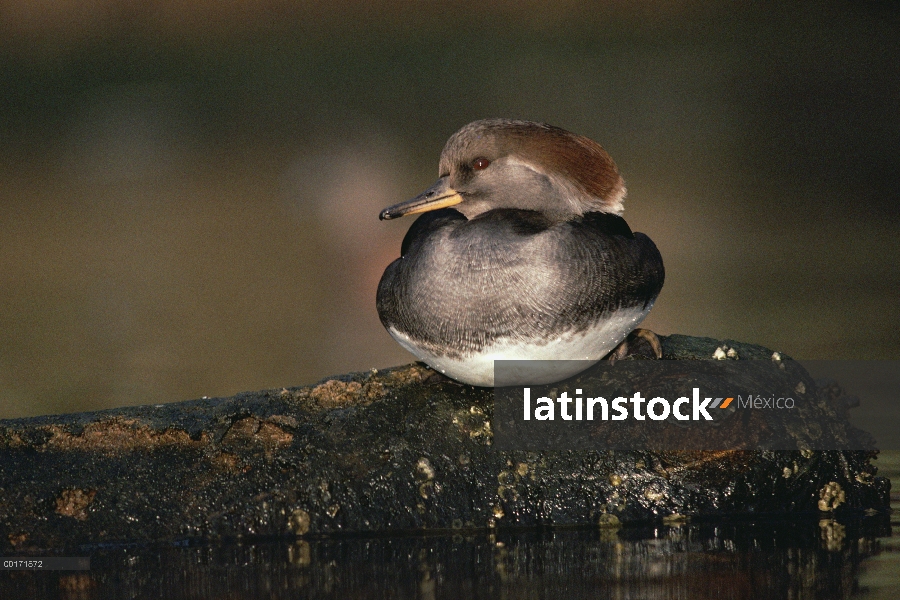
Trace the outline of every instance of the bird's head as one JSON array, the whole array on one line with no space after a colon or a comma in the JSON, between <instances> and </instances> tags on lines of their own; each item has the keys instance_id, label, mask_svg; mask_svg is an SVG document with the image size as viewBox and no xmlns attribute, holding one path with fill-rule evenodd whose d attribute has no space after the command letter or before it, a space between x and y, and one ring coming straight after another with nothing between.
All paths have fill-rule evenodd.
<instances>
[{"instance_id":1,"label":"bird's head","mask_svg":"<svg viewBox=\"0 0 900 600\"><path fill-rule=\"evenodd\" d=\"M426 191L411 200L383 209L380 219L390 219L452 206L470 220L490 210L501 208L539 211L554 220L565 221L589 212L622 213L626 189L614 161L599 144L587 138L553 126L533 122L502 119L487 119L470 123L451 136L441 154L438 181Z\"/></svg>"}]
</instances>

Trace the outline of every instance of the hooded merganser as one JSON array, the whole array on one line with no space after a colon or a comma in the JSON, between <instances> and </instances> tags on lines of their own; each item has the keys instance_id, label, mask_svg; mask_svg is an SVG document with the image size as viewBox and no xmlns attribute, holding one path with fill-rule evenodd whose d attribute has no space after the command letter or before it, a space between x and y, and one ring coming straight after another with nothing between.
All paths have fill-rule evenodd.
<instances>
[{"instance_id":1,"label":"hooded merganser","mask_svg":"<svg viewBox=\"0 0 900 600\"><path fill-rule=\"evenodd\" d=\"M494 360L601 360L604 356L623 357L629 334L634 332L649 340L656 356L661 357L660 345L652 333L635 329L649 312L662 287L664 278L663 261L654 243L644 234L633 233L621 215L626 188L614 162L602 147L590 139L550 125L519 120L489 119L470 123L451 136L441 153L438 182L419 196L381 211L381 220L421 213L402 241L401 256L387 267L377 290L377 308L384 327L405 348L438 371L461 382L479 386L494 386ZM570 377L585 367L560 362L560 368L523 377L522 384L550 383Z\"/></svg>"}]
</instances>

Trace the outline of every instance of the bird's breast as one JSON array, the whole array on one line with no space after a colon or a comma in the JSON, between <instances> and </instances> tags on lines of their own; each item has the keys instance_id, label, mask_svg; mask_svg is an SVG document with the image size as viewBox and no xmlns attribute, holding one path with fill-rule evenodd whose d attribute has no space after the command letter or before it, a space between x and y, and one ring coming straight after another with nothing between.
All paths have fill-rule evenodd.
<instances>
[{"instance_id":1,"label":"bird's breast","mask_svg":"<svg viewBox=\"0 0 900 600\"><path fill-rule=\"evenodd\" d=\"M388 327L388 331L400 345L436 370L458 381L472 385L493 387L495 380L495 360L545 361L519 373L519 379L506 378L505 385L536 385L558 381L573 376L586 368L586 361L594 363L610 353L632 331L644 320L653 303L643 307L622 308L583 329L551 332L538 330L531 334L495 339L464 352L448 351L447 343L428 343L393 327Z\"/></svg>"}]
</instances>

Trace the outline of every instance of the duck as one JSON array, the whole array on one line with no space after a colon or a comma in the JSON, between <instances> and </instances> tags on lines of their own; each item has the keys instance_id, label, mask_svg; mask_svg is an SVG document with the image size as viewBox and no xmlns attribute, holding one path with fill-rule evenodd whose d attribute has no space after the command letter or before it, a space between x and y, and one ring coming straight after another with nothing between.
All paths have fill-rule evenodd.
<instances>
[{"instance_id":1,"label":"duck","mask_svg":"<svg viewBox=\"0 0 900 600\"><path fill-rule=\"evenodd\" d=\"M633 232L622 217L626 188L615 162L597 141L545 123L508 119L483 119L467 124L449 138L440 155L438 180L427 190L407 201L384 208L379 216L382 221L418 214L402 241L399 257L386 268L377 288L376 304L381 323L400 345L435 370L465 385L495 387L495 361L538 361L505 376L502 385L545 384L567 379L605 358L615 360L627 356L629 340L646 339L656 358L663 358L658 336L638 327L652 309L666 277L661 254L649 236Z\"/></svg>"}]
</instances>

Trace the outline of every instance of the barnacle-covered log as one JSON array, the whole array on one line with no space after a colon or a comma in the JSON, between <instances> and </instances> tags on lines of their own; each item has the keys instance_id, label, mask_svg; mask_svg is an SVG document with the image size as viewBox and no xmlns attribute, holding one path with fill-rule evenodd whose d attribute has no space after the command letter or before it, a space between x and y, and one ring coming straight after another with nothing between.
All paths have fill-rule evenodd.
<instances>
[{"instance_id":1,"label":"barnacle-covered log","mask_svg":"<svg viewBox=\"0 0 900 600\"><path fill-rule=\"evenodd\" d=\"M240 394L233 397L34 418L0 421L0 546L5 553L113 541L170 541L198 537L283 536L372 531L384 532L588 524L608 526L631 521L659 519L669 522L720 515L885 510L888 506L888 481L877 477L870 462L875 450L789 451L735 450L681 452L646 450L533 451L496 449L492 424L494 397L491 390L458 384L417 363L403 367L340 376L312 386ZM662 339L666 359L710 358L724 347L720 340L673 335ZM731 341L724 345L741 358L770 359L772 350ZM859 435L842 419L833 427L849 429L834 435Z\"/></svg>"}]
</instances>

